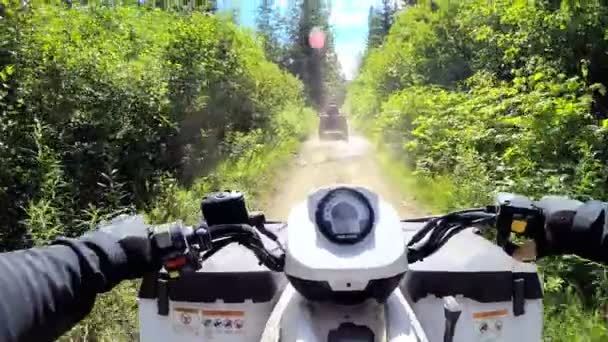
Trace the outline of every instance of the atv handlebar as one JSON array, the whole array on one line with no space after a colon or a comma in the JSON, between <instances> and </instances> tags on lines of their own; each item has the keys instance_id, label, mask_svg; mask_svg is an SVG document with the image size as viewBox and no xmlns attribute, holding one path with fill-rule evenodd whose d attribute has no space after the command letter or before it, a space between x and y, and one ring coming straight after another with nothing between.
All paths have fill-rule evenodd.
<instances>
[{"instance_id":1,"label":"atv handlebar","mask_svg":"<svg viewBox=\"0 0 608 342\"><path fill-rule=\"evenodd\" d=\"M498 193L495 204L481 208L469 209L450 213L446 215L429 217L418 219L407 220L403 222L426 222L425 226L415 234L408 244L408 261L411 263L419 261L432 254L440 248L453 236L468 227L496 228L496 242L510 257L516 251L519 246L510 241L511 233L528 237L537 241L544 240L546 218L542 210L536 202L524 196L507 193ZM417 244L426 237L425 243Z\"/></svg>"},{"instance_id":2,"label":"atv handlebar","mask_svg":"<svg viewBox=\"0 0 608 342\"><path fill-rule=\"evenodd\" d=\"M260 262L272 271L282 272L285 262L284 249L279 238L268 227L281 223L267 223L262 212L244 215L249 218L246 223L211 224L204 222L195 228L185 226L180 222L154 227L150 233L153 249L162 262L165 270L171 274L199 269L203 262L223 248L233 243L238 243L252 251ZM469 227L486 228L496 228L496 243L511 256L518 246L509 241L512 233L537 239L543 237L545 220L543 210L537 207L534 202L525 197L509 194L499 194L495 205L452 212L445 215L416 218L403 220L404 223L424 223L423 227L418 231L407 244L409 263L415 263L433 254L445 244L450 238ZM281 253L272 253L263 243L261 235L274 242Z\"/></svg>"},{"instance_id":3,"label":"atv handlebar","mask_svg":"<svg viewBox=\"0 0 608 342\"><path fill-rule=\"evenodd\" d=\"M284 264L284 254L274 255L265 247L260 236L253 226L246 224L222 224L210 226L202 224L195 228L184 226L179 222L173 224L154 227L150 233L150 237L155 255L159 257L165 270L170 273L198 270L204 261L223 248L233 243L241 244L253 252L260 262L273 271L282 272ZM276 243L281 247L279 242Z\"/></svg>"}]
</instances>

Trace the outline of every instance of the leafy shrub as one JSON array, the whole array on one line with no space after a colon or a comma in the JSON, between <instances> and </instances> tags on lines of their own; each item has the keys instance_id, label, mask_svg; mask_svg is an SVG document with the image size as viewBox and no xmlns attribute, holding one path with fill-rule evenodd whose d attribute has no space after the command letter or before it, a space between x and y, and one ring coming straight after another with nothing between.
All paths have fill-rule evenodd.
<instances>
[{"instance_id":1,"label":"leafy shrub","mask_svg":"<svg viewBox=\"0 0 608 342\"><path fill-rule=\"evenodd\" d=\"M249 33L218 17L197 13L183 15L142 7L107 8L91 6L69 9L41 4L24 11L7 3L0 29L6 48L0 58L0 76L5 89L0 95L1 118L0 157L6 167L0 172L0 205L4 219L0 226L0 249L6 250L51 240L58 234L77 235L94 226L99 220L123 211L148 208L160 189L161 180L168 175L186 185L213 169L222 157L232 154L234 136L273 134L279 129L276 124L286 109L302 105L300 82L265 59L262 49Z\"/></svg>"},{"instance_id":2,"label":"leafy shrub","mask_svg":"<svg viewBox=\"0 0 608 342\"><path fill-rule=\"evenodd\" d=\"M69 10L64 7L38 4L27 10L3 0L0 27L0 159L4 163L0 175L0 212L4 220L0 225L0 251L49 242L59 235L74 236L94 228L98 222L123 212L146 211L150 220L156 222L182 219L193 222L199 219L199 200L208 191L236 187L246 192L255 206L255 197L270 183L273 172L297 147L301 139L308 134L315 113L303 109L303 83L265 59L262 48L250 33L221 18L198 13L180 14L143 7L75 7ZM92 340L137 340L135 282L128 282L99 298L91 315L62 339L71 341Z\"/></svg>"},{"instance_id":3,"label":"leafy shrub","mask_svg":"<svg viewBox=\"0 0 608 342\"><path fill-rule=\"evenodd\" d=\"M450 183L445 190L435 192L449 201L428 200L442 205L443 210L488 203L495 191L511 191L537 197L548 194L563 194L584 200L591 198L608 200L605 106L608 75L605 71L607 46L606 31L608 8L603 2L543 1L539 2L497 1L485 3L475 1L443 2L435 8L422 4L407 8L401 12L383 44L369 52L359 75L350 86L346 105L369 132L390 146L392 152L425 183L433 179L442 184ZM546 339L550 341L575 340L603 340L608 336L601 317L599 303L604 302L607 285L604 266L590 266L578 259L561 258L542 261L541 268L549 286L546 290ZM559 329L568 321L569 330L562 334Z\"/></svg>"}]
</instances>

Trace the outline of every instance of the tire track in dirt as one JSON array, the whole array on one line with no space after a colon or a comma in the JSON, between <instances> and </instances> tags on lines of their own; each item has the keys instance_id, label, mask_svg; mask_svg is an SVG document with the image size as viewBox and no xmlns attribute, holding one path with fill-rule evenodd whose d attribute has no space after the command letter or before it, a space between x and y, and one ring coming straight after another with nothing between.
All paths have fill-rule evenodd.
<instances>
[{"instance_id":1,"label":"tire track in dirt","mask_svg":"<svg viewBox=\"0 0 608 342\"><path fill-rule=\"evenodd\" d=\"M384 200L392 204L397 210L401 217L408 217L424 215L424 211L413 202L405 200L403 195L384 178L375 154L373 146L366 139L359 135L351 134L349 141L321 141L316 137L312 137L303 144L294 161L285 172L278 176L274 189L266 200L262 201L264 211L269 219L286 220L292 207L305 199L308 193L321 186L340 184L347 184L363 186L378 193Z\"/></svg>"}]
</instances>

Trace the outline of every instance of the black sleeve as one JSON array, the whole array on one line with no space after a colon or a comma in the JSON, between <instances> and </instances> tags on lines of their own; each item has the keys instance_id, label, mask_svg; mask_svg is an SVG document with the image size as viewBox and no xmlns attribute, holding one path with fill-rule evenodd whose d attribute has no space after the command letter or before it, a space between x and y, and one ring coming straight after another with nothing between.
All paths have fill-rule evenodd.
<instances>
[{"instance_id":1,"label":"black sleeve","mask_svg":"<svg viewBox=\"0 0 608 342\"><path fill-rule=\"evenodd\" d=\"M544 231L536 238L538 256L553 255L573 254L592 261L608 264L608 220L607 212L608 204L595 200L577 204L568 199L560 198L551 198L541 202L545 221Z\"/></svg>"},{"instance_id":2,"label":"black sleeve","mask_svg":"<svg viewBox=\"0 0 608 342\"><path fill-rule=\"evenodd\" d=\"M120 245L110 235L100 232L96 232L88 235L86 240L61 239L51 246L0 254L0 341L53 341L71 328L91 311L97 294L108 290L121 280L114 271L125 267L126 258Z\"/></svg>"}]
</instances>

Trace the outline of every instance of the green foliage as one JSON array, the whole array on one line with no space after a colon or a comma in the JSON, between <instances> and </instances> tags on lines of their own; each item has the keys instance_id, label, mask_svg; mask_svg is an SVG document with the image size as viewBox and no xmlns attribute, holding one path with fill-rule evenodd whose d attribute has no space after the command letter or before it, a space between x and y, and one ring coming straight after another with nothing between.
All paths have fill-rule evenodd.
<instances>
[{"instance_id":1,"label":"green foliage","mask_svg":"<svg viewBox=\"0 0 608 342\"><path fill-rule=\"evenodd\" d=\"M496 191L510 191L538 197L547 194L565 194L581 199L608 199L608 157L605 146L608 138L605 121L606 86L608 82L606 25L608 6L596 0L582 3L571 1L505 1L483 2L466 0L457 2L437 2L433 5L419 4L401 12L382 46L368 51L361 72L349 89L346 106L372 136L387 145L390 159L401 164L400 168L415 176L412 188L428 192L420 197L423 201L442 210L488 203ZM541 265L546 281L546 341L599 341L608 338L599 304L605 301L607 284L604 266L586 264L577 258L545 260Z\"/></svg>"},{"instance_id":2,"label":"green foliage","mask_svg":"<svg viewBox=\"0 0 608 342\"><path fill-rule=\"evenodd\" d=\"M112 291L102 294L96 299L95 306L90 314L85 319L66 334L59 339L59 341L71 342L82 341L118 341L122 342L138 340L137 307L137 291L139 287L139 282L133 281L126 281L115 287Z\"/></svg>"},{"instance_id":3,"label":"green foliage","mask_svg":"<svg viewBox=\"0 0 608 342\"><path fill-rule=\"evenodd\" d=\"M167 177L163 179L160 187L162 191L147 214L150 221L160 223L181 219L191 224L198 222L200 218L200 201L205 194L226 189L237 189L245 194L251 208L257 208L256 199L270 187L275 173L297 149L299 142L305 138L310 131L315 117L314 113L309 109L303 110L297 107L287 107L275 116L269 132L258 130L253 131L247 134L237 133L231 135L228 139L231 147L230 152L222 162L209 174L197 180L189 187L180 186L174 179Z\"/></svg>"},{"instance_id":4,"label":"green foliage","mask_svg":"<svg viewBox=\"0 0 608 342\"><path fill-rule=\"evenodd\" d=\"M273 173L290 155L310 129L310 123L316 116L312 111L303 109L303 83L266 59L261 45L246 31L238 28L229 20L198 13L183 14L155 9L148 5L128 7L91 6L71 8L34 3L28 10L6 2L0 28L0 158L4 166L0 172L0 212L4 220L0 225L0 249L6 250L50 242L58 235L75 236L120 213L137 211L144 212L155 222L182 219L193 222L199 219L199 199L209 191L228 188L243 189L253 201L269 185ZM69 341L100 340L105 341L136 340L136 283L129 282L100 297L91 315L62 339Z\"/></svg>"},{"instance_id":5,"label":"green foliage","mask_svg":"<svg viewBox=\"0 0 608 342\"><path fill-rule=\"evenodd\" d=\"M147 208L158 192L161 179L167 175L186 185L213 169L219 160L232 152L231 136L274 132L284 110L302 105L302 83L266 60L262 49L247 32L220 18L197 13L186 16L144 7L126 7L108 8L92 6L75 10L46 5L37 5L25 10L8 4L0 26L3 48L0 58L0 77L3 89L0 93L0 157L5 167L0 172L0 206L2 213L0 249L6 250L49 241L59 234L74 236L95 226L98 221L121 212Z\"/></svg>"}]
</instances>

